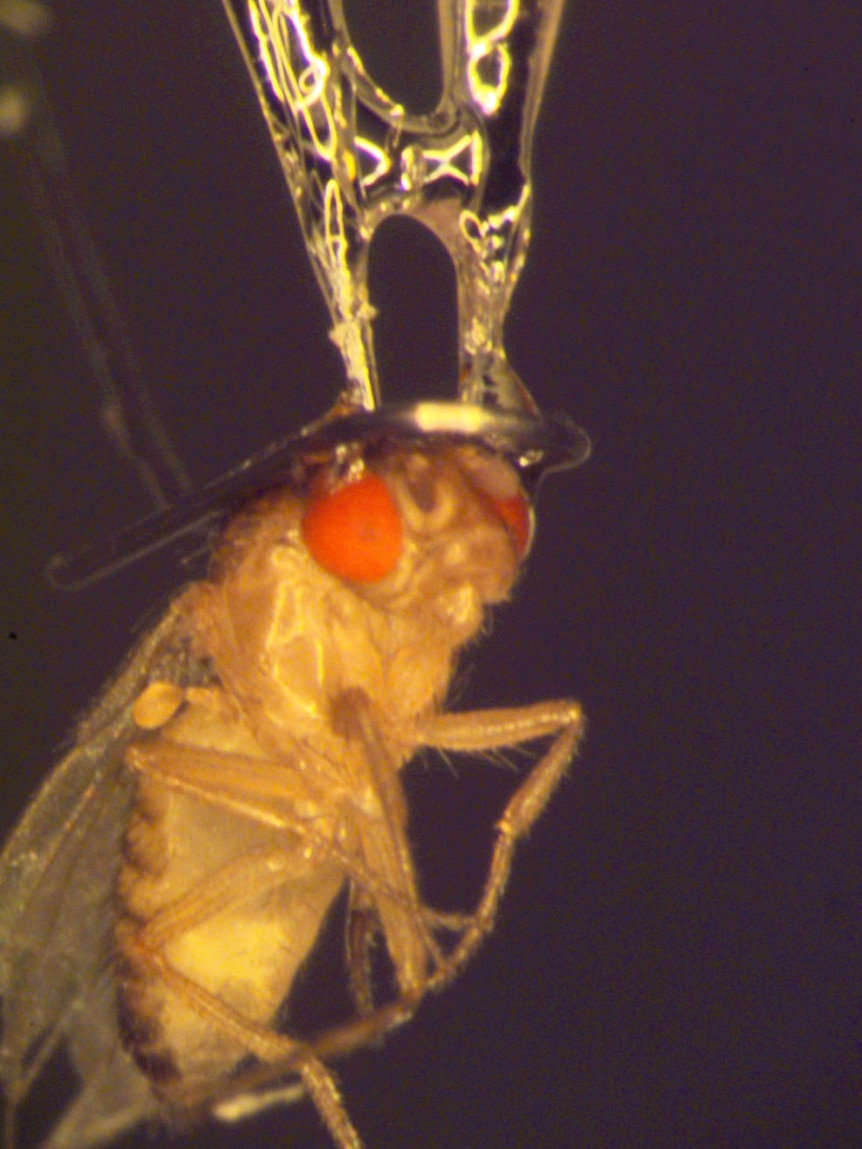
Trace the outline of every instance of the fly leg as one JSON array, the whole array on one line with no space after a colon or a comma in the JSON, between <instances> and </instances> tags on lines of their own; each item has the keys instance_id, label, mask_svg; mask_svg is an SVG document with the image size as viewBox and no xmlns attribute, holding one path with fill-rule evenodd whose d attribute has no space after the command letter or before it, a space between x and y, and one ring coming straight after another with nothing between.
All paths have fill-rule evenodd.
<instances>
[{"instance_id":1,"label":"fly leg","mask_svg":"<svg viewBox=\"0 0 862 1149\"><path fill-rule=\"evenodd\" d=\"M380 918L368 893L363 887L351 881L347 914L345 944L351 998L359 1015L366 1016L373 1012L374 1006L371 969L371 950L381 930Z\"/></svg>"},{"instance_id":2,"label":"fly leg","mask_svg":"<svg viewBox=\"0 0 862 1149\"><path fill-rule=\"evenodd\" d=\"M407 803L399 773L403 758L393 753L388 740L382 733L383 725L364 691L353 688L340 694L333 708L334 727L349 741L361 745L369 789L369 804L374 813L360 820L357 825L363 855L373 872L383 875L385 884L363 885L363 891L380 923L402 995L424 991L430 963L435 969L444 959L422 903L412 852L407 834L408 814ZM349 941L357 942L357 946L348 946L348 959L360 1014L372 1004L370 978L361 972L363 964L367 967L368 944L371 936L365 925ZM357 947L360 940L364 953Z\"/></svg>"},{"instance_id":3,"label":"fly leg","mask_svg":"<svg viewBox=\"0 0 862 1149\"><path fill-rule=\"evenodd\" d=\"M479 753L510 747L550 735L554 736L551 744L510 799L496 826L496 836L486 880L476 909L460 925L458 942L428 980L427 989L437 991L449 984L459 974L494 927L498 908L508 882L516 849L541 815L564 775L576 751L586 725L581 708L576 702L558 701L514 709L448 714L436 716L423 732L422 743L433 748L455 752ZM445 929L445 915L441 915L440 923Z\"/></svg>"},{"instance_id":4,"label":"fly leg","mask_svg":"<svg viewBox=\"0 0 862 1149\"><path fill-rule=\"evenodd\" d=\"M413 1014L427 991L438 991L456 978L494 927L499 904L507 886L515 851L545 809L576 751L585 726L582 708L572 701L552 701L523 708L437 715L422 732L422 745L454 752L479 753L508 748L551 735L554 740L510 799L496 827L496 836L485 884L473 914L442 914L416 903L431 929L459 935L455 947L443 956L437 946L432 953L433 972L403 987L401 998L370 1013L363 1013L370 1001L360 995L370 989L365 951L373 924L358 918L353 947L348 946L352 984L359 971L360 994L354 993L361 1016L354 1022L318 1036L313 1045L321 1057L338 1056L380 1037ZM382 789L388 773L379 769L383 748L375 743L375 727L363 706L352 707L352 720L362 734L368 760L379 771ZM391 949L393 942L393 925L382 922ZM389 824L402 833L402 823L393 818ZM419 899L414 886L410 886L414 898ZM408 871L412 881L412 862ZM358 911L365 907L359 900Z\"/></svg>"},{"instance_id":5,"label":"fly leg","mask_svg":"<svg viewBox=\"0 0 862 1149\"><path fill-rule=\"evenodd\" d=\"M477 907L471 915L441 913L422 907L425 918L431 928L459 934L455 947L436 964L434 972L393 1001L316 1036L311 1043L317 1056L324 1060L342 1056L377 1041L412 1017L428 990L441 990L459 974L494 926L499 903L505 891L517 845L526 836L547 805L577 749L585 724L582 710L576 702L561 701L514 709L439 715L422 731L422 744L443 750L478 753L507 748L551 735L555 739L508 802L497 824L497 834L487 876ZM259 1083L272 1079L271 1069L264 1067L252 1072ZM364 926L357 927L364 938Z\"/></svg>"}]
</instances>

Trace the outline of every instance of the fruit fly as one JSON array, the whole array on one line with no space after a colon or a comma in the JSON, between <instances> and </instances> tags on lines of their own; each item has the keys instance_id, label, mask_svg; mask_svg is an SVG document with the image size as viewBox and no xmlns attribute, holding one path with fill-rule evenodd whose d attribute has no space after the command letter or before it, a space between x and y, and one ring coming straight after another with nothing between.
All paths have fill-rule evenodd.
<instances>
[{"instance_id":1,"label":"fruit fly","mask_svg":"<svg viewBox=\"0 0 862 1149\"><path fill-rule=\"evenodd\" d=\"M574 755L584 725L579 704L559 700L503 710L451 712L445 702L459 653L481 633L488 609L508 598L531 546L534 490L544 471L585 459L589 440L568 420L544 418L504 357L501 328L529 236L529 147L561 6L439 3L445 92L433 116L409 116L367 77L336 1L235 0L226 7L253 78L331 314L348 381L330 413L203 492L158 514L108 546L54 565L55 581L80 585L204 525L214 538L208 574L182 589L78 727L75 746L43 786L0 857L0 982L3 1024L0 1069L6 1100L6 1144L12 1146L18 1112L59 1051L78 1076L78 1091L43 1144L44 1149L104 1144L143 1121L233 1120L305 1094L314 1102L338 1149L361 1146L329 1063L384 1036L457 976L492 929L518 844L542 813ZM429 226L450 251L458 274L461 364L458 401L397 408L380 404L365 276L368 246L379 221L400 211ZM496 825L487 875L476 906L464 914L438 910L424 902L411 850L402 768L422 749L484 755L541 739L546 747L508 801ZM292 1005L332 908L346 891L344 968L352 1006L346 1017L308 1033L294 1028Z\"/></svg>"}]
</instances>

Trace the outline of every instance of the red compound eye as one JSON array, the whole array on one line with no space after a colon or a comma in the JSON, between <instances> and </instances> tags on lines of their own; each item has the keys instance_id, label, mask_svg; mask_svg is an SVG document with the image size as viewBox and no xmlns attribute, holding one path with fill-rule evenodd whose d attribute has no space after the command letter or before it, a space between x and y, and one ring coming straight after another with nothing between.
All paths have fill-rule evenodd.
<instances>
[{"instance_id":1,"label":"red compound eye","mask_svg":"<svg viewBox=\"0 0 862 1149\"><path fill-rule=\"evenodd\" d=\"M507 498L491 497L491 502L496 512L509 529L516 544L519 558L523 558L529 548L532 532L532 517L529 503L521 494Z\"/></svg>"},{"instance_id":2,"label":"red compound eye","mask_svg":"<svg viewBox=\"0 0 862 1149\"><path fill-rule=\"evenodd\" d=\"M381 580L392 571L400 556L402 544L402 523L396 506L386 483L376 475L367 475L357 481L320 496L309 504L302 521L302 534L309 552L319 565L334 575L354 582L369 583Z\"/></svg>"}]
</instances>

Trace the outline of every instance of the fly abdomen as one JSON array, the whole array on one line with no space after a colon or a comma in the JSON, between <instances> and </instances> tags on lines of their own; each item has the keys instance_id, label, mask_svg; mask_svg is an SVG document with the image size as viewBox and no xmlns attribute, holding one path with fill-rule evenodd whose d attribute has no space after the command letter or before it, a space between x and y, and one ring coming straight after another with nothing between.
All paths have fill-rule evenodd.
<instances>
[{"instance_id":1,"label":"fly abdomen","mask_svg":"<svg viewBox=\"0 0 862 1149\"><path fill-rule=\"evenodd\" d=\"M251 795L271 776L273 789L281 792L288 823L292 767L288 759L269 760L219 687L189 690L183 708L162 730L132 743L125 758L138 777L136 804L125 838L116 895L117 915L115 935L119 1011L123 1042L159 1094L179 1102L200 1090L209 1091L250 1053L263 1061L284 1056L290 1042L270 1029L299 969L313 947L328 908L344 879L338 867L312 850L295 829L266 824Z\"/></svg>"}]
</instances>

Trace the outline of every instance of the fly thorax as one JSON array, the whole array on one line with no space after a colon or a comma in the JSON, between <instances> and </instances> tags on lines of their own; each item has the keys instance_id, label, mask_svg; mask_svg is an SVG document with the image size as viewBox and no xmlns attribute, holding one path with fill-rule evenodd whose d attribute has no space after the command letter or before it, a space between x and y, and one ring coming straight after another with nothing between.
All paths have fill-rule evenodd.
<instances>
[{"instance_id":1,"label":"fly thorax","mask_svg":"<svg viewBox=\"0 0 862 1149\"><path fill-rule=\"evenodd\" d=\"M205 647L222 681L246 704L298 738L316 738L334 698L357 687L399 728L443 703L457 651L480 631L486 607L507 598L530 540L531 512L513 467L474 446L438 445L421 450L403 447L357 463L346 473L323 469L305 490L267 494L230 528L218 550L210 583L203 584Z\"/></svg>"}]
</instances>

